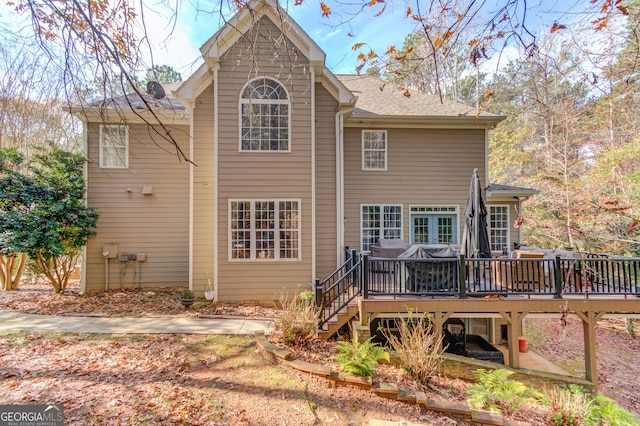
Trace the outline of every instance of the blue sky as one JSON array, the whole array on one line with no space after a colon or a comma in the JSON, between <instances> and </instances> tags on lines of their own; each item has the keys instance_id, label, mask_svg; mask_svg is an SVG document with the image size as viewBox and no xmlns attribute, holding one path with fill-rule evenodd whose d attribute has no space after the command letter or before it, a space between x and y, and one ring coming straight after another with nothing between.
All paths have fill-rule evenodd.
<instances>
[{"instance_id":1,"label":"blue sky","mask_svg":"<svg viewBox=\"0 0 640 426\"><path fill-rule=\"evenodd\" d=\"M327 55L326 64L335 73L355 73L357 53L350 48L357 42L368 42L376 51L385 51L389 45L401 46L406 35L416 28L415 21L405 17L406 1L386 0L386 11L379 17L373 16L382 7L382 3L366 10L351 19L344 6L337 5L335 0L324 0L333 9L330 18L321 17L320 0L304 0L301 6L293 6L293 0L280 0L282 4L288 4L289 13L308 34L317 42ZM201 62L198 48L223 24L219 14L209 14L204 11L220 6L220 0L197 0L180 2L175 29L170 20L174 13L162 0L145 0L145 19L153 47L155 64L169 64L181 72L184 78L188 77ZM586 7L590 7L590 0L528 0L527 21L530 28L548 32L549 26L555 21L566 23L579 18ZM0 21L5 25L13 20L11 11L4 2L0 7ZM498 4L504 4L506 0L486 0L485 10L495 10ZM202 11L197 13L194 4ZM421 0L425 5L431 0ZM415 9L415 0L410 3Z\"/></svg>"},{"instance_id":2,"label":"blue sky","mask_svg":"<svg viewBox=\"0 0 640 426\"><path fill-rule=\"evenodd\" d=\"M324 0L333 9L330 18L322 17L318 0L305 0L300 6L293 6L293 0L285 0L280 3L290 5L286 8L297 23L317 42L327 55L326 64L335 73L355 73L357 54L350 48L357 42L366 42L378 51L385 51L389 45L401 46L406 35L416 28L416 22L405 17L406 1L395 2L388 0L385 12L380 17L373 17L383 4L368 8L351 19L344 6L337 5L334 0ZM192 4L183 3L183 9L179 11L178 25L171 38L171 42L166 46L159 45L155 52L154 60L157 65L167 63L177 68L186 78L193 69L192 65L199 56L198 48L223 24L219 16L202 12L195 14ZM553 22L567 23L579 19L586 8L591 7L590 0L528 0L527 23L532 30L547 31ZM160 35L169 33L165 14L165 23L158 17L156 37L160 41ZM485 10L489 11L496 10L498 4L505 4L504 0L487 0ZM201 10L206 10L209 6L206 1L198 3Z\"/></svg>"}]
</instances>

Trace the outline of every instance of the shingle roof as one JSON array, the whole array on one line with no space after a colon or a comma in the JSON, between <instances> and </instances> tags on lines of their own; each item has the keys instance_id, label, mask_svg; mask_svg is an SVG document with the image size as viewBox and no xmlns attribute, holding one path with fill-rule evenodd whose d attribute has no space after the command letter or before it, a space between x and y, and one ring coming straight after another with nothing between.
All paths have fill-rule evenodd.
<instances>
[{"instance_id":1,"label":"shingle roof","mask_svg":"<svg viewBox=\"0 0 640 426\"><path fill-rule=\"evenodd\" d=\"M366 116L374 115L385 116L424 117L474 117L476 113L476 108L447 100L440 101L439 97L426 94L417 90L411 90L409 97L405 96L403 90L398 86L370 75L343 75L335 75L354 95L358 97L353 115ZM498 116L482 111L479 116L499 118Z\"/></svg>"},{"instance_id":2,"label":"shingle roof","mask_svg":"<svg viewBox=\"0 0 640 426\"><path fill-rule=\"evenodd\" d=\"M182 82L166 84L162 85L166 96L161 99L156 99L149 94L143 93L144 101L140 96L135 93L115 97L111 99L92 103L91 106L97 107L104 106L111 108L127 110L131 108L135 110L147 110L149 105L156 108L174 111L184 111L185 107L174 97L171 92L180 86Z\"/></svg>"},{"instance_id":3,"label":"shingle roof","mask_svg":"<svg viewBox=\"0 0 640 426\"><path fill-rule=\"evenodd\" d=\"M490 184L487 188L487 190L494 191L533 191L537 192L535 189L522 187L513 186L500 184Z\"/></svg>"}]
</instances>

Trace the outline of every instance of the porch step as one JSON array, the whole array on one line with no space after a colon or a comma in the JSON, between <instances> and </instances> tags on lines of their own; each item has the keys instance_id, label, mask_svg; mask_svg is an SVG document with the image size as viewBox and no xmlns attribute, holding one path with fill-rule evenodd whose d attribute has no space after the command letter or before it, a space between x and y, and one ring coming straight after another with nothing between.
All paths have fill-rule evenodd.
<instances>
[{"instance_id":1,"label":"porch step","mask_svg":"<svg viewBox=\"0 0 640 426\"><path fill-rule=\"evenodd\" d=\"M318 330L318 337L324 340L328 340L330 338L344 325L352 319L358 314L358 303L354 300L348 305L339 311L339 313L330 319L323 327L324 328Z\"/></svg>"}]
</instances>

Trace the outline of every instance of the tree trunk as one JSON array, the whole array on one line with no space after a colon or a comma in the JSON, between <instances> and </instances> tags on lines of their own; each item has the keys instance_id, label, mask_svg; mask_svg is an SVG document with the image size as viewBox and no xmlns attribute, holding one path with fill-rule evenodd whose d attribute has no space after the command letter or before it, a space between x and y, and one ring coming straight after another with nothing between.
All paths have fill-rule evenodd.
<instances>
[{"instance_id":1,"label":"tree trunk","mask_svg":"<svg viewBox=\"0 0 640 426\"><path fill-rule=\"evenodd\" d=\"M0 289L5 291L16 289L18 286L25 269L27 261L27 255L22 253L16 256L0 256ZM17 270L14 275L14 270L17 264Z\"/></svg>"}]
</instances>

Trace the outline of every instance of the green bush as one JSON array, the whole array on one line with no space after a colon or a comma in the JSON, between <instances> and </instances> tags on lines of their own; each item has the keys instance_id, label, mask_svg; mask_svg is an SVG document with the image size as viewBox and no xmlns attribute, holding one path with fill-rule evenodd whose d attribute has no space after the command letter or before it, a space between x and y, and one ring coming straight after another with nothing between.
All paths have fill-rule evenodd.
<instances>
[{"instance_id":1,"label":"green bush","mask_svg":"<svg viewBox=\"0 0 640 426\"><path fill-rule=\"evenodd\" d=\"M606 425L613 426L640 426L640 421L633 414L621 407L613 400L598 394L593 400L591 412L585 419L585 424L591 426L591 425L596 426Z\"/></svg>"},{"instance_id":2,"label":"green bush","mask_svg":"<svg viewBox=\"0 0 640 426\"><path fill-rule=\"evenodd\" d=\"M337 343L337 347L339 354L334 357L341 366L344 371L353 374L366 377L371 376L375 373L379 362L384 360L389 362L389 352L383 347L371 341L371 337L362 343L355 341L341 341Z\"/></svg>"},{"instance_id":3,"label":"green bush","mask_svg":"<svg viewBox=\"0 0 640 426\"><path fill-rule=\"evenodd\" d=\"M468 403L475 409L483 409L500 414L504 412L511 413L515 412L524 402L531 402L536 400L542 398L542 394L534 389L530 388L518 381L509 378L514 372L504 369L490 370L478 369L473 373L479 382L467 388Z\"/></svg>"}]
</instances>

